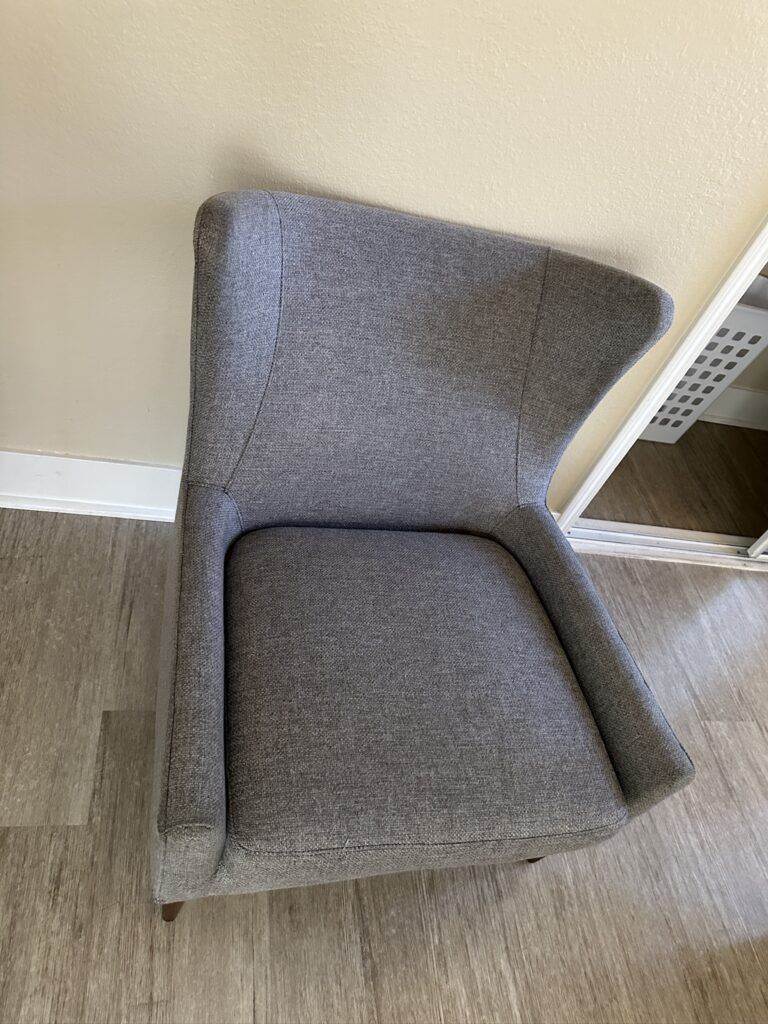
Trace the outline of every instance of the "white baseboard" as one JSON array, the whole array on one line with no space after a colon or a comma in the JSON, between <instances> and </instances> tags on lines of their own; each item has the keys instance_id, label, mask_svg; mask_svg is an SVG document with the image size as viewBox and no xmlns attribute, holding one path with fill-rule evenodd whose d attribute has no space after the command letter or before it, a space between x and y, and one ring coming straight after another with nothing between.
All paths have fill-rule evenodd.
<instances>
[{"instance_id":1,"label":"white baseboard","mask_svg":"<svg viewBox=\"0 0 768 1024\"><path fill-rule=\"evenodd\" d=\"M707 409L700 419L706 421L761 430L768 430L768 393L747 388L733 386L726 389Z\"/></svg>"},{"instance_id":2,"label":"white baseboard","mask_svg":"<svg viewBox=\"0 0 768 1024\"><path fill-rule=\"evenodd\" d=\"M0 451L0 507L172 522L175 514L180 478L180 469L131 463L6 451Z\"/></svg>"}]
</instances>

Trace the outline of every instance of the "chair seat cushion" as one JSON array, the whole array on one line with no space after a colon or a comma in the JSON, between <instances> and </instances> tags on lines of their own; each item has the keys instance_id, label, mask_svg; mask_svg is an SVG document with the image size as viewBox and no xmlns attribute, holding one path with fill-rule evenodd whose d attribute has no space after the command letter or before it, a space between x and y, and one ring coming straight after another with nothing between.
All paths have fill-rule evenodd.
<instances>
[{"instance_id":1,"label":"chair seat cushion","mask_svg":"<svg viewBox=\"0 0 768 1024\"><path fill-rule=\"evenodd\" d=\"M229 552L226 573L228 835L242 859L290 865L275 884L295 884L403 868L521 857L582 845L614 832L628 816L621 791L602 741L567 658L529 580L515 559L494 541L467 534L287 527L256 530L241 537ZM247 886L270 887L250 877Z\"/></svg>"}]
</instances>

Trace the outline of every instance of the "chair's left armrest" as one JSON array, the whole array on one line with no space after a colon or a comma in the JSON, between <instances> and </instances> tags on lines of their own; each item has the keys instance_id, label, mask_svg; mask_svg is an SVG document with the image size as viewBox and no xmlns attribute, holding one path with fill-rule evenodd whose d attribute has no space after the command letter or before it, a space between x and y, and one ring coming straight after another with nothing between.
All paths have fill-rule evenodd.
<instances>
[{"instance_id":1,"label":"chair's left armrest","mask_svg":"<svg viewBox=\"0 0 768 1024\"><path fill-rule=\"evenodd\" d=\"M158 693L152 829L153 894L157 902L171 902L199 895L216 871L226 836L226 800L224 736L224 568L228 546L241 532L240 519L230 497L220 488L182 480L174 539L168 572Z\"/></svg>"},{"instance_id":2,"label":"chair's left armrest","mask_svg":"<svg viewBox=\"0 0 768 1024\"><path fill-rule=\"evenodd\" d=\"M504 519L494 534L524 568L549 616L573 668L606 747L631 814L639 814L688 783L695 773L690 759L671 728L582 565L545 506L531 505L520 507Z\"/></svg>"}]
</instances>

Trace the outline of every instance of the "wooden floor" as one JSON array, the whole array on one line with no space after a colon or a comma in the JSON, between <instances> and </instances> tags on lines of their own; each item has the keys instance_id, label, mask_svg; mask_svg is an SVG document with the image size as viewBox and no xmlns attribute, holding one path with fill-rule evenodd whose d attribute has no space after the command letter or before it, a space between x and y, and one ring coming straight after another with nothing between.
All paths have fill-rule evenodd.
<instances>
[{"instance_id":1,"label":"wooden floor","mask_svg":"<svg viewBox=\"0 0 768 1024\"><path fill-rule=\"evenodd\" d=\"M589 518L758 538L768 527L768 432L699 421L675 444L637 441L583 514Z\"/></svg>"},{"instance_id":2,"label":"wooden floor","mask_svg":"<svg viewBox=\"0 0 768 1024\"><path fill-rule=\"evenodd\" d=\"M163 562L170 529L164 525L24 512L1 512L0 747L3 753L0 818L0 1022L49 1022L327 1022L591 1024L768 1021L768 578L762 574L592 556L587 563L618 624L699 769L696 783L600 846L526 865L421 873L187 905L174 925L165 925L149 902L145 833Z\"/></svg>"}]
</instances>

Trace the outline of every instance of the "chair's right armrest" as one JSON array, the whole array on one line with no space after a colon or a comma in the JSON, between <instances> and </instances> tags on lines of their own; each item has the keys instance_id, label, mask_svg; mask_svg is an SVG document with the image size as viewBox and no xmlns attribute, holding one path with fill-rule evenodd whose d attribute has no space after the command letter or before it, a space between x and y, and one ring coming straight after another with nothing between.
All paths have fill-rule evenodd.
<instances>
[{"instance_id":1,"label":"chair's right armrest","mask_svg":"<svg viewBox=\"0 0 768 1024\"><path fill-rule=\"evenodd\" d=\"M509 550L525 570L547 612L568 657L610 757L631 814L636 816L688 783L695 773L690 759L671 728L581 563L545 506L528 505L517 508L498 526L495 538Z\"/></svg>"},{"instance_id":2,"label":"chair's right armrest","mask_svg":"<svg viewBox=\"0 0 768 1024\"><path fill-rule=\"evenodd\" d=\"M157 717L152 824L152 866L154 899L162 903L182 900L200 894L217 869L226 834L226 801L224 736L224 566L228 547L241 531L240 518L231 498L220 488L182 480L166 587L163 638L157 700Z\"/></svg>"}]
</instances>

